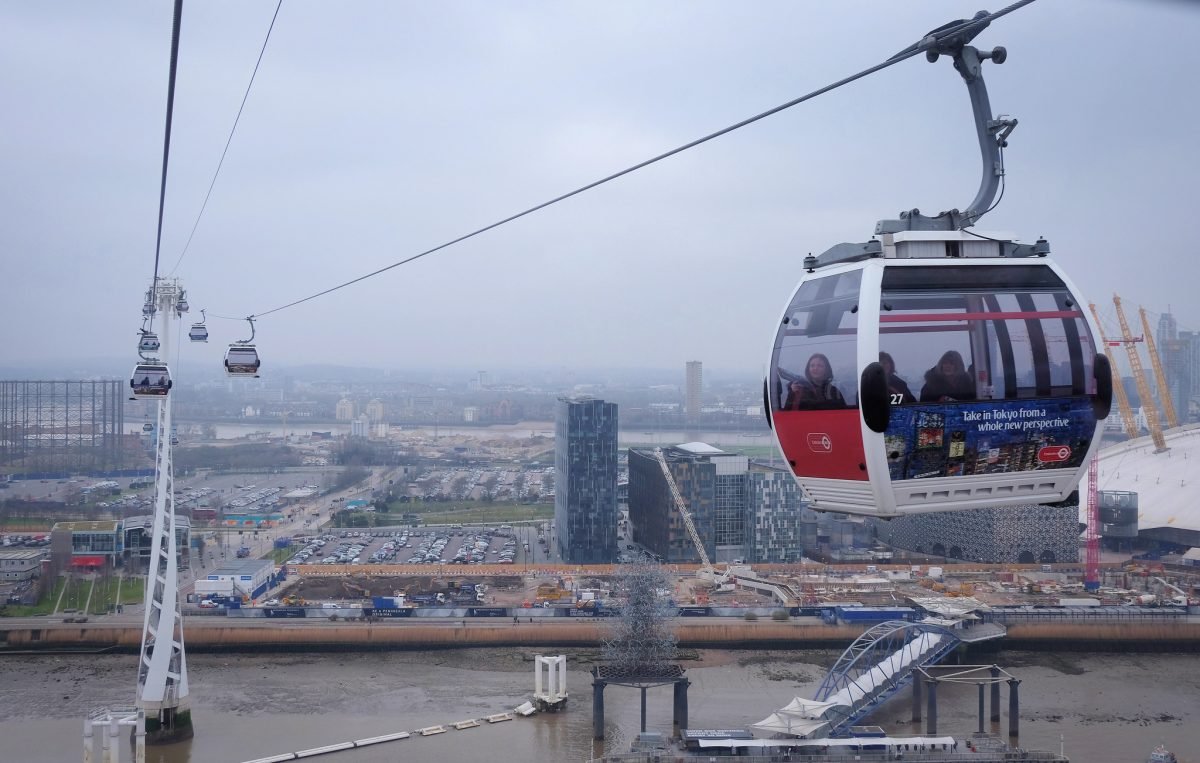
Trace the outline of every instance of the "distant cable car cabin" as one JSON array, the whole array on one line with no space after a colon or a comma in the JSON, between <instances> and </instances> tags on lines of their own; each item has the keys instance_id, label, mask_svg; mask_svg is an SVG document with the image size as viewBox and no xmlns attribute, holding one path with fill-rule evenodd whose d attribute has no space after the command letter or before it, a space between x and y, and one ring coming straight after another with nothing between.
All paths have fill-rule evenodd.
<instances>
[{"instance_id":1,"label":"distant cable car cabin","mask_svg":"<svg viewBox=\"0 0 1200 763\"><path fill-rule=\"evenodd\" d=\"M230 345L225 356L224 365L228 376L235 377L249 377L258 378L258 373L261 363L255 345L236 343Z\"/></svg>"},{"instance_id":2,"label":"distant cable car cabin","mask_svg":"<svg viewBox=\"0 0 1200 763\"><path fill-rule=\"evenodd\" d=\"M139 363L135 368L131 377L130 382L133 398L161 398L167 396L172 386L172 379L168 368L165 364L157 363Z\"/></svg>"},{"instance_id":3,"label":"distant cable car cabin","mask_svg":"<svg viewBox=\"0 0 1200 763\"><path fill-rule=\"evenodd\" d=\"M189 332L189 339L193 342L207 342L208 338L208 331L206 325L203 323L193 323Z\"/></svg>"},{"instance_id":4,"label":"distant cable car cabin","mask_svg":"<svg viewBox=\"0 0 1200 763\"><path fill-rule=\"evenodd\" d=\"M154 427L151 423L144 423L142 428L143 432L148 433L153 431Z\"/></svg>"},{"instance_id":5,"label":"distant cable car cabin","mask_svg":"<svg viewBox=\"0 0 1200 763\"><path fill-rule=\"evenodd\" d=\"M160 342L156 333L148 331L142 331L138 346L138 352L141 354L152 354L157 352L160 348Z\"/></svg>"}]
</instances>

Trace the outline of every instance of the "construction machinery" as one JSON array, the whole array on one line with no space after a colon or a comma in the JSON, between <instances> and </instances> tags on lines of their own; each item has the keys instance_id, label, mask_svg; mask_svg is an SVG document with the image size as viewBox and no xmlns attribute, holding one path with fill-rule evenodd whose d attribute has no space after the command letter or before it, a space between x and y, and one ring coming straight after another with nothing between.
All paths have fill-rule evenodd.
<instances>
[{"instance_id":1,"label":"construction machinery","mask_svg":"<svg viewBox=\"0 0 1200 763\"><path fill-rule=\"evenodd\" d=\"M701 566L697 573L698 579L712 583L719 590L732 590L732 579L736 573L751 574L751 567L744 565L725 565L724 569L718 570L711 562L704 544L697 530L691 514L674 480L661 448L655 447L654 454L670 491L674 503L682 519L688 534L696 548L701 561Z\"/></svg>"}]
</instances>

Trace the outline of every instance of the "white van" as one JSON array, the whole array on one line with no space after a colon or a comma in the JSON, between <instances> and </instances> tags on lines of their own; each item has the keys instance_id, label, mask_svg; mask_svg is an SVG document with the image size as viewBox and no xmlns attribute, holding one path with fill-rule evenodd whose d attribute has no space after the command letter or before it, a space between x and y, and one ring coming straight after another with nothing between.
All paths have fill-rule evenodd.
<instances>
[{"instance_id":1,"label":"white van","mask_svg":"<svg viewBox=\"0 0 1200 763\"><path fill-rule=\"evenodd\" d=\"M322 609L340 609L340 605L336 603L332 602L326 602L322 604Z\"/></svg>"}]
</instances>

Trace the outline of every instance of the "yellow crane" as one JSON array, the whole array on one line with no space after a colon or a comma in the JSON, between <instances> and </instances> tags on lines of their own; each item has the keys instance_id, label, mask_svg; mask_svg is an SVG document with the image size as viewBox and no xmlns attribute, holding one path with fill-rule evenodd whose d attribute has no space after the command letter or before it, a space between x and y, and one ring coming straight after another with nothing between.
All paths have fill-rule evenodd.
<instances>
[{"instance_id":1,"label":"yellow crane","mask_svg":"<svg viewBox=\"0 0 1200 763\"><path fill-rule=\"evenodd\" d=\"M1102 325L1094 303L1089 304L1097 326L1101 333L1101 341L1114 377L1112 386L1118 403L1118 408L1126 435L1131 439L1136 438L1139 434L1134 415L1120 377L1111 347L1118 344L1107 339L1104 335Z\"/></svg>"},{"instance_id":2,"label":"yellow crane","mask_svg":"<svg viewBox=\"0 0 1200 763\"><path fill-rule=\"evenodd\" d=\"M1163 452L1168 450L1160 424L1157 407L1152 397L1142 369L1141 361L1122 308L1120 296L1114 294L1113 299L1130 362L1131 367L1146 418L1148 428L1155 446L1155 452Z\"/></svg>"},{"instance_id":3,"label":"yellow crane","mask_svg":"<svg viewBox=\"0 0 1200 763\"><path fill-rule=\"evenodd\" d=\"M1165 415L1168 427L1173 428L1179 425L1178 420L1160 358L1156 348L1156 344L1153 338L1144 308L1139 308L1140 317L1142 322L1146 344L1156 378L1160 401Z\"/></svg>"}]
</instances>

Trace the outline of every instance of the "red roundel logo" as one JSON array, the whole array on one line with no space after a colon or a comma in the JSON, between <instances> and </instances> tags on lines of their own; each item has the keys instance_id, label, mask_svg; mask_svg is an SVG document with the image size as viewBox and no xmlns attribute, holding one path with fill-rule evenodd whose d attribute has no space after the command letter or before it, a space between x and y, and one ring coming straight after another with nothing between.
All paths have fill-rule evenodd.
<instances>
[{"instance_id":1,"label":"red roundel logo","mask_svg":"<svg viewBox=\"0 0 1200 763\"><path fill-rule=\"evenodd\" d=\"M807 442L810 450L819 453L828 453L832 452L832 441L829 435L825 433L809 433L807 437Z\"/></svg>"},{"instance_id":2,"label":"red roundel logo","mask_svg":"<svg viewBox=\"0 0 1200 763\"><path fill-rule=\"evenodd\" d=\"M1037 455L1038 461L1042 463L1050 463L1063 462L1068 460L1071 454L1070 446L1062 445L1040 447Z\"/></svg>"}]
</instances>

